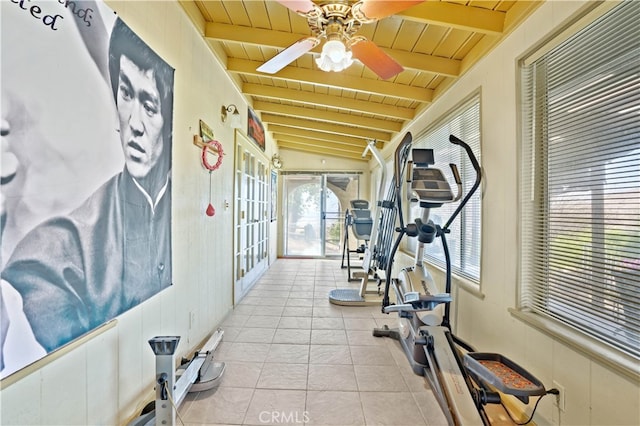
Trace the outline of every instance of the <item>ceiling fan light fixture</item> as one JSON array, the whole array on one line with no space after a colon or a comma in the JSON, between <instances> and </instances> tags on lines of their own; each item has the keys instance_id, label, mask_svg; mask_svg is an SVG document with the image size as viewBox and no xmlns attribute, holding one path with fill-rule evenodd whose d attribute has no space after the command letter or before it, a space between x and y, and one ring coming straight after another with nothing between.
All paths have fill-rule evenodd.
<instances>
[{"instance_id":1,"label":"ceiling fan light fixture","mask_svg":"<svg viewBox=\"0 0 640 426\"><path fill-rule=\"evenodd\" d=\"M328 40L324 45L320 57L316 58L316 63L319 68L324 71L333 71L338 72L347 68L353 64L352 52L347 50L343 42L339 40Z\"/></svg>"}]
</instances>

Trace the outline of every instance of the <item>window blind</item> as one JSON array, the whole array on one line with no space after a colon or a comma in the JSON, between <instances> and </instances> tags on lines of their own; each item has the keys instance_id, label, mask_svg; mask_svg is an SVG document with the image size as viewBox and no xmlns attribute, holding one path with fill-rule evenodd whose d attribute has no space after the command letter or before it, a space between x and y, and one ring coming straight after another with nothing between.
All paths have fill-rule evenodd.
<instances>
[{"instance_id":1,"label":"window blind","mask_svg":"<svg viewBox=\"0 0 640 426\"><path fill-rule=\"evenodd\" d=\"M640 357L640 45L640 2L623 2L551 50L521 68L523 121L521 183L521 308L561 322L636 357Z\"/></svg>"},{"instance_id":2,"label":"window blind","mask_svg":"<svg viewBox=\"0 0 640 426\"><path fill-rule=\"evenodd\" d=\"M466 194L474 184L476 176L472 165L465 153L460 147L449 142L449 135L453 134L467 143L472 149L478 160L482 164L480 152L480 95L476 94L443 118L437 124L426 129L415 138L413 148L433 148L437 168L441 169L455 191L455 182L448 164L453 163L457 165L463 181L463 193ZM480 190L471 199L451 226L451 233L446 237L451 255L452 272L479 285L480 273L481 230L481 203ZM444 254L440 241L438 240L425 247L424 261L444 268L445 264ZM456 208L459 202L446 204L431 211L431 218L436 224L444 225ZM409 213L410 221L421 216L419 207L412 207ZM407 248L414 253L417 245L415 239L408 239Z\"/></svg>"}]
</instances>

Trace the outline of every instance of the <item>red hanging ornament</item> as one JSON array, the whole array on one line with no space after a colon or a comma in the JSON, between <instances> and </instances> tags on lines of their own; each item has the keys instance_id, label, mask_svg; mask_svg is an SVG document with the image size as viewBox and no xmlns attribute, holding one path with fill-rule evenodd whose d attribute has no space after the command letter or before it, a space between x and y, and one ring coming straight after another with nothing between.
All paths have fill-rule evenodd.
<instances>
[{"instance_id":1,"label":"red hanging ornament","mask_svg":"<svg viewBox=\"0 0 640 426\"><path fill-rule=\"evenodd\" d=\"M205 212L207 216L211 217L215 215L215 209L211 203L211 172L219 168L222 163L224 152L221 143L215 140L211 140L204 143L202 149L201 158L203 166L209 171L210 178L209 187L209 203L207 207ZM212 151L217 152L217 159L216 163L212 164L208 162L207 158L207 154L210 148Z\"/></svg>"},{"instance_id":2,"label":"red hanging ornament","mask_svg":"<svg viewBox=\"0 0 640 426\"><path fill-rule=\"evenodd\" d=\"M206 209L205 213L209 216L211 217L215 215L215 209L212 204L211 201L211 175L212 173L210 169L209 174L210 178L209 187L209 203Z\"/></svg>"}]
</instances>

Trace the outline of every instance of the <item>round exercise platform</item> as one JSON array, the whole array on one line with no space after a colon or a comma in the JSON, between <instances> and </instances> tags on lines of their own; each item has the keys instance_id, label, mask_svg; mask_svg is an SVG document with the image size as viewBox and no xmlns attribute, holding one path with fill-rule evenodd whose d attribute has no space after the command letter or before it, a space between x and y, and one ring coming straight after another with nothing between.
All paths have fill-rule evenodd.
<instances>
[{"instance_id":1,"label":"round exercise platform","mask_svg":"<svg viewBox=\"0 0 640 426\"><path fill-rule=\"evenodd\" d=\"M382 298L381 297L367 297L366 299L361 296L359 289L349 289L343 288L341 289L336 289L329 291L329 301L334 304L348 306L371 306L380 305Z\"/></svg>"}]
</instances>

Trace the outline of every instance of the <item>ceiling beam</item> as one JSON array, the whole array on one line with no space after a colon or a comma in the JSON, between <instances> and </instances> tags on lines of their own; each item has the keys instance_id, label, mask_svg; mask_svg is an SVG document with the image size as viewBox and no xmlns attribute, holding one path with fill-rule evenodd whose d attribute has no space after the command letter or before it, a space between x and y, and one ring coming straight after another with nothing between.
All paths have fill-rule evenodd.
<instances>
[{"instance_id":1,"label":"ceiling beam","mask_svg":"<svg viewBox=\"0 0 640 426\"><path fill-rule=\"evenodd\" d=\"M310 153L314 153L324 155L328 157L339 157L352 159L357 160L366 161L366 158L362 158L361 153L354 152L337 149L332 150L329 153L326 148L294 143L284 141L286 142L278 143L278 147L282 149L287 149Z\"/></svg>"},{"instance_id":2,"label":"ceiling beam","mask_svg":"<svg viewBox=\"0 0 640 426\"><path fill-rule=\"evenodd\" d=\"M295 143L307 146L314 146L328 150L338 149L339 150L351 152L362 155L367 144L364 140L360 146L339 143L335 142L322 141L313 139L302 138L290 135L278 135L277 140L279 144L282 142Z\"/></svg>"},{"instance_id":3,"label":"ceiling beam","mask_svg":"<svg viewBox=\"0 0 640 426\"><path fill-rule=\"evenodd\" d=\"M385 48L380 48L385 52L403 66L407 70L423 73L428 73L439 74L451 77L459 77L461 72L461 61L456 59L452 59L420 53L389 49Z\"/></svg>"},{"instance_id":4,"label":"ceiling beam","mask_svg":"<svg viewBox=\"0 0 640 426\"><path fill-rule=\"evenodd\" d=\"M286 32L220 23L206 23L205 35L207 39L225 42L233 42L271 47L277 49L285 49L300 39L308 37L310 34L294 34ZM392 57L406 69L414 71L448 75L456 78L460 73L460 64L459 60L412 52L391 49L380 47L383 51ZM319 54L321 50L320 44L309 52Z\"/></svg>"},{"instance_id":5,"label":"ceiling beam","mask_svg":"<svg viewBox=\"0 0 640 426\"><path fill-rule=\"evenodd\" d=\"M371 94L420 102L431 102L433 98L433 90L378 80L370 79L347 75L343 73L331 73L296 67L286 67L274 75L266 75L255 70L263 63L261 62L235 58L229 58L227 64L227 71L231 72L263 77L267 76L274 79L290 80L322 86L368 93Z\"/></svg>"},{"instance_id":6,"label":"ceiling beam","mask_svg":"<svg viewBox=\"0 0 640 426\"><path fill-rule=\"evenodd\" d=\"M273 133L273 136L278 142L283 141L295 142L327 147L328 148L338 148L352 150L363 153L368 143L367 141L360 139L358 143L354 143L341 141L331 141L320 139L303 137L285 133ZM382 150L382 143L376 141L376 147Z\"/></svg>"},{"instance_id":7,"label":"ceiling beam","mask_svg":"<svg viewBox=\"0 0 640 426\"><path fill-rule=\"evenodd\" d=\"M244 83L242 87L242 92L247 95L273 99L277 99L317 106L321 106L335 108L405 120L410 120L414 118L414 109L382 104L374 103L367 101L324 94L271 86L267 86L251 83Z\"/></svg>"},{"instance_id":8,"label":"ceiling beam","mask_svg":"<svg viewBox=\"0 0 640 426\"><path fill-rule=\"evenodd\" d=\"M362 146L363 150L368 140L360 138L339 134L330 133L295 127L291 127L277 124L270 124L267 129L276 137L275 135L282 136L284 135L328 142L335 142L345 144L349 144L357 146ZM376 141L376 147L381 150L384 146L384 141Z\"/></svg>"},{"instance_id":9,"label":"ceiling beam","mask_svg":"<svg viewBox=\"0 0 640 426\"><path fill-rule=\"evenodd\" d=\"M400 132L403 127L403 123L381 119L351 115L339 112L307 108L270 102L260 101L254 101L252 106L254 110L294 117L304 118L327 122L346 124L357 123L358 126L392 132Z\"/></svg>"},{"instance_id":10,"label":"ceiling beam","mask_svg":"<svg viewBox=\"0 0 640 426\"><path fill-rule=\"evenodd\" d=\"M260 46L268 46L278 48L284 48L289 46L299 40L311 36L311 31L305 34L259 28L215 22L208 22L205 27L205 38L219 41L245 43ZM313 51L317 51L319 54L320 49L316 47Z\"/></svg>"},{"instance_id":11,"label":"ceiling beam","mask_svg":"<svg viewBox=\"0 0 640 426\"><path fill-rule=\"evenodd\" d=\"M506 14L503 12L476 7L452 3L441 2L425 1L395 15L405 19L422 23L455 28L467 31L495 35L501 35L504 30L504 25Z\"/></svg>"},{"instance_id":12,"label":"ceiling beam","mask_svg":"<svg viewBox=\"0 0 640 426\"><path fill-rule=\"evenodd\" d=\"M266 113L261 114L261 122L305 129L311 129L316 131L358 137L367 140L373 139L388 142L391 140L391 133L358 127L353 127L339 124L327 123L277 115ZM268 130L272 131L270 127Z\"/></svg>"}]
</instances>

